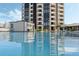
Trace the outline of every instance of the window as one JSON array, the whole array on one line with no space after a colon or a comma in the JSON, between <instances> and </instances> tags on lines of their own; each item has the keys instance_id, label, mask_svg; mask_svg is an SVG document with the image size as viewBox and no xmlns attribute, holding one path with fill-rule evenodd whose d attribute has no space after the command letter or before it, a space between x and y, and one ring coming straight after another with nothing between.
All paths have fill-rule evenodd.
<instances>
[{"instance_id":1,"label":"window","mask_svg":"<svg viewBox=\"0 0 79 59\"><path fill-rule=\"evenodd\" d=\"M42 16L42 14L38 14L38 16Z\"/></svg>"},{"instance_id":2,"label":"window","mask_svg":"<svg viewBox=\"0 0 79 59\"><path fill-rule=\"evenodd\" d=\"M27 21L29 20L25 18L25 21Z\"/></svg>"},{"instance_id":3,"label":"window","mask_svg":"<svg viewBox=\"0 0 79 59\"><path fill-rule=\"evenodd\" d=\"M50 4L48 3L46 3L43 5L47 7L48 5L48 8Z\"/></svg>"},{"instance_id":4,"label":"window","mask_svg":"<svg viewBox=\"0 0 79 59\"><path fill-rule=\"evenodd\" d=\"M42 22L38 22L38 25L42 25Z\"/></svg>"},{"instance_id":5,"label":"window","mask_svg":"<svg viewBox=\"0 0 79 59\"><path fill-rule=\"evenodd\" d=\"M49 12L45 13L44 14L44 18L49 18Z\"/></svg>"},{"instance_id":6,"label":"window","mask_svg":"<svg viewBox=\"0 0 79 59\"><path fill-rule=\"evenodd\" d=\"M33 5L33 3L30 4Z\"/></svg>"},{"instance_id":7,"label":"window","mask_svg":"<svg viewBox=\"0 0 79 59\"><path fill-rule=\"evenodd\" d=\"M51 27L51 30L54 30L54 27Z\"/></svg>"},{"instance_id":8,"label":"window","mask_svg":"<svg viewBox=\"0 0 79 59\"><path fill-rule=\"evenodd\" d=\"M63 23L60 23L60 25L63 25Z\"/></svg>"},{"instance_id":9,"label":"window","mask_svg":"<svg viewBox=\"0 0 79 59\"><path fill-rule=\"evenodd\" d=\"M37 28L42 29L42 27L40 26Z\"/></svg>"},{"instance_id":10,"label":"window","mask_svg":"<svg viewBox=\"0 0 79 59\"><path fill-rule=\"evenodd\" d=\"M13 24L11 24L11 28L13 28Z\"/></svg>"},{"instance_id":11,"label":"window","mask_svg":"<svg viewBox=\"0 0 79 59\"><path fill-rule=\"evenodd\" d=\"M64 9L64 7L59 7L60 9Z\"/></svg>"},{"instance_id":12,"label":"window","mask_svg":"<svg viewBox=\"0 0 79 59\"><path fill-rule=\"evenodd\" d=\"M29 8L28 8L24 10L26 11L24 12L29 12Z\"/></svg>"},{"instance_id":13,"label":"window","mask_svg":"<svg viewBox=\"0 0 79 59\"><path fill-rule=\"evenodd\" d=\"M47 10L47 12L50 8L50 4L48 3L43 4L44 8L43 6L44 10Z\"/></svg>"},{"instance_id":14,"label":"window","mask_svg":"<svg viewBox=\"0 0 79 59\"><path fill-rule=\"evenodd\" d=\"M33 19L30 20L33 21Z\"/></svg>"},{"instance_id":15,"label":"window","mask_svg":"<svg viewBox=\"0 0 79 59\"><path fill-rule=\"evenodd\" d=\"M51 11L54 12L52 11L56 11L52 9Z\"/></svg>"},{"instance_id":16,"label":"window","mask_svg":"<svg viewBox=\"0 0 79 59\"><path fill-rule=\"evenodd\" d=\"M33 9L33 7L30 8Z\"/></svg>"},{"instance_id":17,"label":"window","mask_svg":"<svg viewBox=\"0 0 79 59\"><path fill-rule=\"evenodd\" d=\"M63 21L63 19L60 19L60 21Z\"/></svg>"},{"instance_id":18,"label":"window","mask_svg":"<svg viewBox=\"0 0 79 59\"><path fill-rule=\"evenodd\" d=\"M65 5L62 3L60 3L60 5Z\"/></svg>"},{"instance_id":19,"label":"window","mask_svg":"<svg viewBox=\"0 0 79 59\"><path fill-rule=\"evenodd\" d=\"M51 16L54 16L54 14L51 14Z\"/></svg>"},{"instance_id":20,"label":"window","mask_svg":"<svg viewBox=\"0 0 79 59\"><path fill-rule=\"evenodd\" d=\"M42 12L41 8L40 10L39 8L38 12Z\"/></svg>"},{"instance_id":21,"label":"window","mask_svg":"<svg viewBox=\"0 0 79 59\"><path fill-rule=\"evenodd\" d=\"M55 24L53 23L55 22L51 22L51 25Z\"/></svg>"},{"instance_id":22,"label":"window","mask_svg":"<svg viewBox=\"0 0 79 59\"><path fill-rule=\"evenodd\" d=\"M31 17L33 17L33 14L31 14Z\"/></svg>"},{"instance_id":23,"label":"window","mask_svg":"<svg viewBox=\"0 0 79 59\"><path fill-rule=\"evenodd\" d=\"M29 3L25 3L24 7L27 8L29 8Z\"/></svg>"},{"instance_id":24,"label":"window","mask_svg":"<svg viewBox=\"0 0 79 59\"><path fill-rule=\"evenodd\" d=\"M42 20L42 18L38 18L38 20Z\"/></svg>"},{"instance_id":25,"label":"window","mask_svg":"<svg viewBox=\"0 0 79 59\"><path fill-rule=\"evenodd\" d=\"M63 15L60 15L60 17L63 17Z\"/></svg>"},{"instance_id":26,"label":"window","mask_svg":"<svg viewBox=\"0 0 79 59\"><path fill-rule=\"evenodd\" d=\"M60 13L63 13L63 11L60 11Z\"/></svg>"},{"instance_id":27,"label":"window","mask_svg":"<svg viewBox=\"0 0 79 59\"><path fill-rule=\"evenodd\" d=\"M42 8L42 5L38 5L38 8Z\"/></svg>"},{"instance_id":28,"label":"window","mask_svg":"<svg viewBox=\"0 0 79 59\"><path fill-rule=\"evenodd\" d=\"M51 7L55 7L55 5L51 5Z\"/></svg>"},{"instance_id":29,"label":"window","mask_svg":"<svg viewBox=\"0 0 79 59\"><path fill-rule=\"evenodd\" d=\"M32 9L31 12L32 13L33 13Z\"/></svg>"},{"instance_id":30,"label":"window","mask_svg":"<svg viewBox=\"0 0 79 59\"><path fill-rule=\"evenodd\" d=\"M54 18L51 18L51 20L54 20Z\"/></svg>"},{"instance_id":31,"label":"window","mask_svg":"<svg viewBox=\"0 0 79 59\"><path fill-rule=\"evenodd\" d=\"M64 29L60 27L60 30L62 30Z\"/></svg>"}]
</instances>

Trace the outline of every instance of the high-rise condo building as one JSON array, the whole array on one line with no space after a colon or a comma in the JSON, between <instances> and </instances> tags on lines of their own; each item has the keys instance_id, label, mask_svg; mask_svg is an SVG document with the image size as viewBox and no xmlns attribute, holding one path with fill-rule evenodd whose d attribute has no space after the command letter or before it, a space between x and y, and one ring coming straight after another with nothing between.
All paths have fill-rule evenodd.
<instances>
[{"instance_id":1,"label":"high-rise condo building","mask_svg":"<svg viewBox=\"0 0 79 59\"><path fill-rule=\"evenodd\" d=\"M59 25L60 26L64 24L64 4L62 3L24 3L22 7L22 17L24 21L31 22L35 24L35 29L38 30L42 30L47 31L45 30L52 31L56 31L60 29Z\"/></svg>"}]
</instances>

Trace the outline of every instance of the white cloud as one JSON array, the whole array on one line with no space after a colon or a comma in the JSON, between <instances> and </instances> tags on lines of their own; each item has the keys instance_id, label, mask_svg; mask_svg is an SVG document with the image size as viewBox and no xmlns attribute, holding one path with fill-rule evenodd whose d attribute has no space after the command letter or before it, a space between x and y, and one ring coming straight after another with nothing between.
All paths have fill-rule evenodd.
<instances>
[{"instance_id":1,"label":"white cloud","mask_svg":"<svg viewBox=\"0 0 79 59\"><path fill-rule=\"evenodd\" d=\"M0 12L0 22L3 22L1 23L6 22L14 21L21 20L21 11L17 9L13 10L12 10L8 12L4 13Z\"/></svg>"}]
</instances>

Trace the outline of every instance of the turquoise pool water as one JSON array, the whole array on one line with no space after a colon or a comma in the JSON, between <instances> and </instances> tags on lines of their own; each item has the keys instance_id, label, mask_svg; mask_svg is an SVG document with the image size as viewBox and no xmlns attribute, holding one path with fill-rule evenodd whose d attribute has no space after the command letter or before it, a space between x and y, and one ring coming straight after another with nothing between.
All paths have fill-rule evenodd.
<instances>
[{"instance_id":1,"label":"turquoise pool water","mask_svg":"<svg viewBox=\"0 0 79 59\"><path fill-rule=\"evenodd\" d=\"M75 55L78 56L79 55L78 50L79 52L79 47L78 49L79 42L78 38L73 38L65 37L63 38L62 34L58 35L54 34L56 33L44 32L38 32L34 33L20 32L0 32L0 56L54 56L61 55L61 56L65 55L70 56L74 55L75 57ZM74 41L74 45L73 43Z\"/></svg>"}]
</instances>

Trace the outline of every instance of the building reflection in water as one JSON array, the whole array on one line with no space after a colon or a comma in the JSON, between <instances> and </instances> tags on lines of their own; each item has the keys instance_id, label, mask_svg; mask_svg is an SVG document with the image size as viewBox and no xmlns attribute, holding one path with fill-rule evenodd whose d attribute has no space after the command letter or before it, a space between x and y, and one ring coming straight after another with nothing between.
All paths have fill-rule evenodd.
<instances>
[{"instance_id":1,"label":"building reflection in water","mask_svg":"<svg viewBox=\"0 0 79 59\"><path fill-rule=\"evenodd\" d=\"M9 32L0 32L0 41L3 40L9 41L10 37Z\"/></svg>"},{"instance_id":2,"label":"building reflection in water","mask_svg":"<svg viewBox=\"0 0 79 59\"><path fill-rule=\"evenodd\" d=\"M34 51L33 52L34 40L34 36L35 38L34 32L11 32L10 35L10 41L14 42L21 43L22 47L22 55L32 55Z\"/></svg>"},{"instance_id":3,"label":"building reflection in water","mask_svg":"<svg viewBox=\"0 0 79 59\"><path fill-rule=\"evenodd\" d=\"M50 55L63 55L64 53L64 39L63 32L62 31L58 33L54 33L50 32Z\"/></svg>"},{"instance_id":4,"label":"building reflection in water","mask_svg":"<svg viewBox=\"0 0 79 59\"><path fill-rule=\"evenodd\" d=\"M44 49L44 41L43 32L36 32L36 38L35 36L36 40L35 39L36 42L36 55L43 55Z\"/></svg>"},{"instance_id":5,"label":"building reflection in water","mask_svg":"<svg viewBox=\"0 0 79 59\"><path fill-rule=\"evenodd\" d=\"M58 35L58 37L56 33L48 32L35 32L37 33L31 32L11 32L10 35L10 41L12 41L16 42L21 43L22 47L22 55L24 56L28 56L29 55L30 56L35 55L40 56L45 55L49 56L49 55L53 56L54 55L62 55L64 51L64 46L63 41L64 43L63 38L61 35L63 34L59 33Z\"/></svg>"},{"instance_id":6,"label":"building reflection in water","mask_svg":"<svg viewBox=\"0 0 79 59\"><path fill-rule=\"evenodd\" d=\"M64 32L62 31L61 30L58 34L58 55L64 55L65 50L64 47Z\"/></svg>"},{"instance_id":7,"label":"building reflection in water","mask_svg":"<svg viewBox=\"0 0 79 59\"><path fill-rule=\"evenodd\" d=\"M57 48L58 50L57 43L58 45L55 33L50 32L50 55L57 55L57 50L58 52Z\"/></svg>"}]
</instances>

